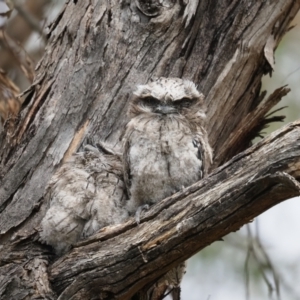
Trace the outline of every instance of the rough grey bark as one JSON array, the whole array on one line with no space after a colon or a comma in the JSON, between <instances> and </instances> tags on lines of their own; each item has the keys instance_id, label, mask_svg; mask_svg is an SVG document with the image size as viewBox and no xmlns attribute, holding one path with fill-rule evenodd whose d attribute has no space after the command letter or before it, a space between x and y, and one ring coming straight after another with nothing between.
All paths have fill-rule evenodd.
<instances>
[{"instance_id":1,"label":"rough grey bark","mask_svg":"<svg viewBox=\"0 0 300 300\"><path fill-rule=\"evenodd\" d=\"M59 299L91 299L93 294L100 294L100 299L110 299L108 295L113 295L119 299L127 299L146 284L180 263L214 241L218 240L230 232L235 231L261 213L289 197L299 195L300 185L295 177L299 178L300 148L300 122L298 121L283 128L241 154L236 156L226 164L212 172L209 177L174 195L162 201L147 212L141 220L141 224L138 227L133 219L125 224L103 231L80 243L67 255L56 261L50 268L50 278L55 290L62 294Z\"/></svg>"},{"instance_id":2,"label":"rough grey bark","mask_svg":"<svg viewBox=\"0 0 300 300\"><path fill-rule=\"evenodd\" d=\"M125 113L132 88L138 83L144 83L153 76L178 76L193 80L206 97L209 139L214 150L214 169L250 146L250 141L266 122L264 115L288 90L280 88L266 100L260 93L262 75L271 71L274 49L287 29L290 21L299 9L300 3L294 0L264 1L162 1L145 1L141 0L79 1L67 1L63 11L49 29L49 42L45 54L38 67L35 82L28 92L13 135L0 135L0 241L1 245L0 268L0 299L87 299L127 299L171 268L224 235L238 228L260 213L282 201L300 192L296 179L299 174L299 123L292 124L239 155L212 173L210 177L163 201L146 213L139 228L133 221L105 230L78 245L73 251L53 263L50 249L38 242L39 225L47 207L43 198L47 184L54 171L76 151L87 137L93 136L95 140L104 140L120 151L120 138L127 120Z\"/></svg>"}]
</instances>

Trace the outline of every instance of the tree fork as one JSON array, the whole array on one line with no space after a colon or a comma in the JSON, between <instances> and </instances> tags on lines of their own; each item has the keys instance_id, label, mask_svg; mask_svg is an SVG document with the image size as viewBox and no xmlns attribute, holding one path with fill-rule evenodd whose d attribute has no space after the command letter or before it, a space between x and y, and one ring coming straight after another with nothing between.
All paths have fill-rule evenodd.
<instances>
[{"instance_id":1,"label":"tree fork","mask_svg":"<svg viewBox=\"0 0 300 300\"><path fill-rule=\"evenodd\" d=\"M61 293L60 300L72 295L73 299L79 299L80 295L95 295L128 297L178 263L230 231L235 230L266 209L298 193L297 183L291 176L297 177L298 164L297 157L298 122L286 127L276 139L287 138L290 157L283 156L284 164L278 160L252 171L253 177L242 177L251 181L244 186L239 176L240 187L233 184L232 194L220 198L221 192L231 191L221 184L234 179L236 169L242 171L240 160L256 166L262 157L268 157L259 149L267 149L268 138L213 172L210 177L163 201L146 213L139 228L132 220L119 227L109 228L76 246L74 250L53 264L49 248L39 243L37 237L40 223L48 206L44 197L46 186L56 169L90 137L97 141L104 141L114 146L116 152L120 152L120 138L128 120L125 114L131 92L136 84L147 82L152 76L183 77L194 81L206 97L209 139L214 151L214 169L248 147L251 139L262 126L264 108L270 108L287 90L282 90L269 100L260 95L261 77L272 70L273 52L300 7L299 1L291 0L267 1L207 1L164 1L162 6L156 1L150 1L150 9L142 0L106 1L67 1L65 8L49 29L49 42L43 58L37 68L37 75L15 123L15 133L0 133L0 241L1 245L0 270L0 299L9 299L56 299ZM84 275L103 284L100 292L83 288ZM128 252L123 259L123 270L119 259L113 270L108 258L102 257L106 246L113 258ZM84 248L93 257L91 274L81 255ZM108 281L108 268L120 282ZM140 278L135 278L133 272L141 266ZM47 267L50 272L52 287L48 282ZM184 245L195 245L192 251ZM248 200L252 193L258 198ZM203 242L199 243L196 236L201 236ZM204 212L208 214L206 221L202 217ZM164 245L168 252L160 253ZM67 265L72 276L68 279ZM276 151L278 145L270 141ZM71 258L79 258L79 265ZM231 170L232 179L225 171ZM100 262L109 264L100 268ZM139 265L132 265L131 258ZM158 264L162 268L154 272ZM160 230L167 235L159 236ZM128 282L124 278L128 271Z\"/></svg>"}]
</instances>

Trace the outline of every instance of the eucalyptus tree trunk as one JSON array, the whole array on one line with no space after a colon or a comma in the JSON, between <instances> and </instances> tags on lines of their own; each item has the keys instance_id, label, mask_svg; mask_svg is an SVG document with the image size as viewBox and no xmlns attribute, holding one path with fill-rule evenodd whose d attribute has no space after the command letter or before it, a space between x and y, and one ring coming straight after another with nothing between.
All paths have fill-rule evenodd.
<instances>
[{"instance_id":1,"label":"eucalyptus tree trunk","mask_svg":"<svg viewBox=\"0 0 300 300\"><path fill-rule=\"evenodd\" d=\"M273 52L300 7L299 1L291 0L240 1L136 0L80 1L68 1L55 22L49 27L48 44L43 58L38 66L34 83L28 91L21 112L15 122L15 131L3 132L0 138L0 181L0 299L129 299L170 269L221 237L235 230L269 208L288 198L299 194L300 186L297 180L300 176L300 121L290 124L250 148L250 142L269 121L279 121L280 117L265 118L266 113L288 92L287 88L279 88L267 99L261 91L261 76L272 72ZM214 161L209 177L160 202L144 214L138 227L133 219L124 224L110 227L79 243L66 255L56 259L48 247L39 242L40 223L48 207L44 197L46 186L53 173L74 153L87 138L104 141L121 152L120 138L128 120L126 115L128 100L135 85L147 82L152 76L181 77L194 81L206 98L209 137L214 153Z\"/></svg>"}]
</instances>

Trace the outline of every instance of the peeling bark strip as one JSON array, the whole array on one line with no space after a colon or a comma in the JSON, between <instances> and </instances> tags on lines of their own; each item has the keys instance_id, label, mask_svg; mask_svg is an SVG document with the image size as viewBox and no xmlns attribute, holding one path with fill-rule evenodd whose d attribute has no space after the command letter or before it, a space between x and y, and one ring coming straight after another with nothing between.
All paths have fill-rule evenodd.
<instances>
[{"instance_id":1,"label":"peeling bark strip","mask_svg":"<svg viewBox=\"0 0 300 300\"><path fill-rule=\"evenodd\" d=\"M99 293L100 299L110 299L112 294L118 299L128 299L147 283L152 281L172 267L183 261L214 241L218 240L230 232L238 230L241 226L271 207L286 199L300 194L300 184L293 176L299 178L300 174L298 167L300 163L300 122L295 122L274 133L270 136L248 150L235 157L225 165L216 170L207 178L161 202L146 213L139 227L132 221L126 223L114 233L110 232L110 228L78 244L71 252L54 263L50 269L50 279L55 289L60 295L59 299L79 299L79 296L88 299L95 293ZM135 272L138 266L140 272Z\"/></svg>"},{"instance_id":2,"label":"peeling bark strip","mask_svg":"<svg viewBox=\"0 0 300 300\"><path fill-rule=\"evenodd\" d=\"M299 125L293 124L242 154L214 172L211 177L164 201L150 210L139 227L130 222L120 227L109 228L75 248L73 252L57 261L50 269L53 286L51 290L45 270L52 262L50 249L38 242L37 231L48 206L43 197L49 179L65 158L72 154L87 137L111 143L120 152L120 140L127 120L125 115L128 97L137 83L146 83L151 76L183 77L194 81L206 98L209 125L207 129L215 157L214 167L217 167L248 147L250 140L265 122L263 116L288 90L277 90L267 101L260 93L262 75L271 71L273 52L299 8L299 1L293 0L263 1L215 0L192 1L94 0L90 1L67 1L65 8L48 30L49 43L37 70L37 75L15 123L15 134L8 136L0 134L0 299L56 299L61 292L60 299L92 299L101 296L107 299L117 297L125 299L178 263L225 234L237 228L271 206L298 193L297 182L283 172L297 177L299 172ZM37 277L41 285L33 284ZM136 278L137 267L141 270Z\"/></svg>"}]
</instances>

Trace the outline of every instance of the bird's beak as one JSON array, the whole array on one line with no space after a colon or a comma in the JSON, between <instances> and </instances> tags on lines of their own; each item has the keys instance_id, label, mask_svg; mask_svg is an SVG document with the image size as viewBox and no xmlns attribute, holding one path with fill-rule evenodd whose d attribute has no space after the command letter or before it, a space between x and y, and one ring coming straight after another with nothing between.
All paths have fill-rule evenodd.
<instances>
[{"instance_id":1,"label":"bird's beak","mask_svg":"<svg viewBox=\"0 0 300 300\"><path fill-rule=\"evenodd\" d=\"M173 106L165 105L160 105L156 107L155 112L158 113L166 115L167 114L177 113L176 107L175 109Z\"/></svg>"}]
</instances>

